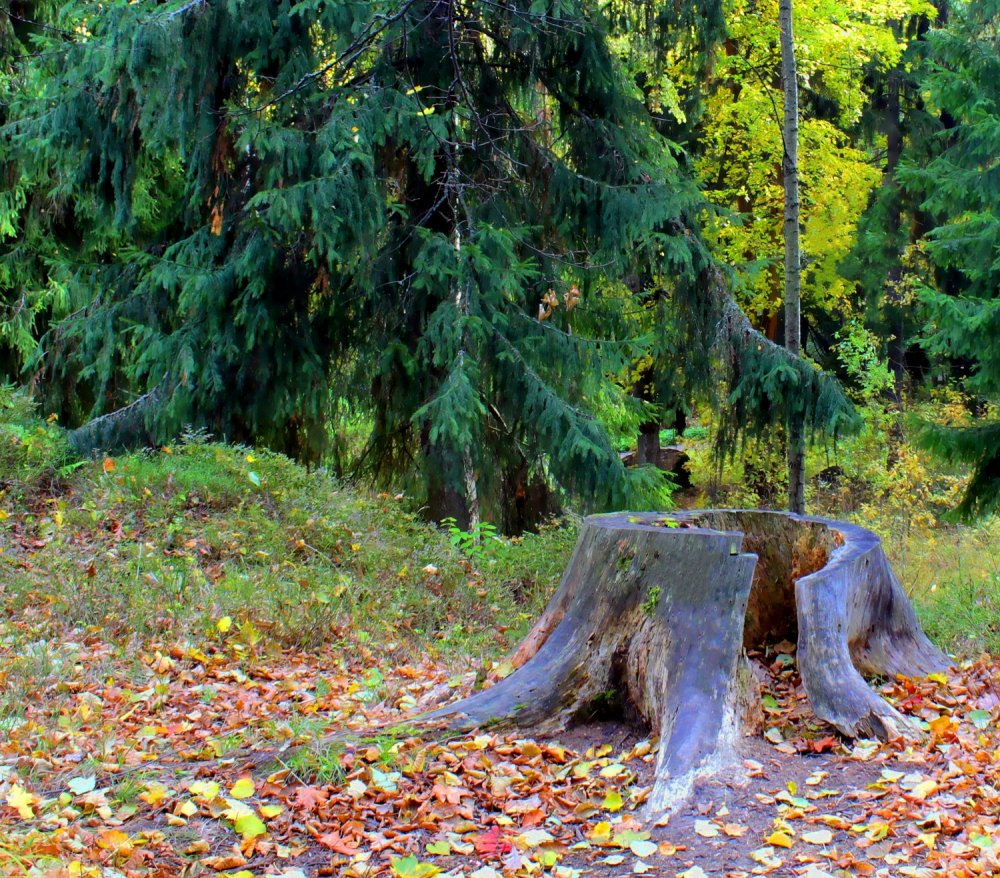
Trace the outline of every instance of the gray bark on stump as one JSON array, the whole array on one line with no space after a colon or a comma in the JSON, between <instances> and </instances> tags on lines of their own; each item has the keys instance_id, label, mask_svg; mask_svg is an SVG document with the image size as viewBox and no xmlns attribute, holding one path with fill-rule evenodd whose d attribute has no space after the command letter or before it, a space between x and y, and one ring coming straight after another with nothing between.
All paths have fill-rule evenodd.
<instances>
[{"instance_id":1,"label":"gray bark on stump","mask_svg":"<svg viewBox=\"0 0 1000 878\"><path fill-rule=\"evenodd\" d=\"M455 729L508 725L548 734L614 710L660 736L656 778L648 805L653 814L673 807L687 795L695 778L737 762L737 741L755 721L759 692L743 648L796 636L802 682L817 715L850 736L888 736L908 730L906 719L868 687L861 673L922 675L947 666L947 660L923 635L909 601L889 567L877 537L860 527L793 514L738 510L679 513L622 513L592 516L585 521L573 555L551 603L512 657L516 672L487 689L421 718L447 721Z\"/></svg>"}]
</instances>

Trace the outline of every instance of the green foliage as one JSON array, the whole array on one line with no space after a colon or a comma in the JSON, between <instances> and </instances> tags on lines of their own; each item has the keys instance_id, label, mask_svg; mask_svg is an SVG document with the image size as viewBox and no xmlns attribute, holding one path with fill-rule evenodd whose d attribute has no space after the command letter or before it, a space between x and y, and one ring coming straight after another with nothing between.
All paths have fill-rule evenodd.
<instances>
[{"instance_id":1,"label":"green foliage","mask_svg":"<svg viewBox=\"0 0 1000 878\"><path fill-rule=\"evenodd\" d=\"M980 399L987 416L978 422L964 427L934 426L926 431L927 444L950 459L971 465L974 473L957 512L966 517L983 516L1000 509L1000 420L996 411L1000 398L1000 292L1000 175L995 158L1000 150L1000 7L995 0L976 0L955 8L947 26L928 35L923 81L929 99L949 122L930 141L931 160L918 162L913 155L898 173L902 184L919 197L932 226L918 245L928 253L933 268L918 296L927 316L923 345L930 354L945 362L958 360L966 365L965 389Z\"/></svg>"},{"instance_id":2,"label":"green foliage","mask_svg":"<svg viewBox=\"0 0 1000 878\"><path fill-rule=\"evenodd\" d=\"M961 655L974 657L986 652L996 654L1000 649L1000 576L996 575L979 579L964 578L960 571L956 571L953 578L936 588L921 595L916 602L918 614L925 631L932 640Z\"/></svg>"},{"instance_id":3,"label":"green foliage","mask_svg":"<svg viewBox=\"0 0 1000 878\"><path fill-rule=\"evenodd\" d=\"M29 466L5 466L0 503L0 571L6 608L33 620L20 636L44 642L63 626L100 626L107 636L125 641L133 636L212 637L248 660L281 644L318 645L342 637L342 626L417 649L480 649L489 654L508 649L524 626L539 613L560 574L575 540L573 527L552 526L514 542L492 537L497 549L471 563L443 532L421 523L405 498L372 496L305 469L274 452L222 446L198 434L160 450L83 463L64 473L55 493L50 478L66 447L64 433L40 423L23 397L13 396L15 403L0 407L0 436L43 429L61 441L51 446L33 446ZM38 594L46 594L44 614L33 613ZM25 672L38 663L26 656ZM24 443L10 445L19 455ZM499 618L508 634L497 632ZM31 564L23 563L30 546Z\"/></svg>"},{"instance_id":4,"label":"green foliage","mask_svg":"<svg viewBox=\"0 0 1000 878\"><path fill-rule=\"evenodd\" d=\"M44 420L37 415L36 406L26 394L9 386L0 385L0 497L7 493L17 498L36 488L44 481L67 476L77 464L73 463L66 434L50 419Z\"/></svg>"},{"instance_id":5,"label":"green foliage","mask_svg":"<svg viewBox=\"0 0 1000 878\"><path fill-rule=\"evenodd\" d=\"M661 588L658 586L654 586L650 589L646 598L641 605L642 612L649 617L652 617L655 613L659 603L661 595Z\"/></svg>"},{"instance_id":6,"label":"green foliage","mask_svg":"<svg viewBox=\"0 0 1000 878\"><path fill-rule=\"evenodd\" d=\"M134 444L167 442L187 423L232 441L256 442L312 460L324 451L331 398L371 412L372 431L363 461L372 473L420 476L433 499L435 482L461 492L465 450L485 496L504 492L523 468L545 473L597 505L619 505L651 483L652 475L626 473L594 413L592 399L636 352L622 316L623 297L602 295L606 280L640 268L668 276L689 275L698 246L684 220L700 210L701 197L607 43L608 23L592 2L567 2L529 10L478 1L460 13L426 0L395 4L288 3L94 4L80 0L46 13L48 26L26 38L4 84L11 99L3 159L26 182L3 207L4 263L35 290L57 282L65 303L47 310L51 322L33 367L45 374L46 405L78 421L154 392L159 399L131 429ZM549 289L564 303L546 323L535 315ZM574 309L566 295L576 287L584 302Z\"/></svg>"},{"instance_id":7,"label":"green foliage","mask_svg":"<svg viewBox=\"0 0 1000 878\"><path fill-rule=\"evenodd\" d=\"M356 4L268 0L158 4L75 0L60 7L38 4L39 28L11 36L12 54L0 77L6 104L0 162L18 186L0 205L0 284L8 310L0 314L15 372L32 369L47 409L59 412L79 450L163 445L188 424L231 442L258 443L314 463L329 453L330 425L347 411L370 429L358 468L427 498L428 515L464 517L474 483L486 518L505 525L525 483L545 483L580 499L588 507L663 505L668 492L663 475L652 469L625 470L615 450L622 431L635 417L688 411L695 397L714 397L713 347L725 300L705 286L716 267L696 228L707 206L691 170L702 111L700 83L723 27L720 3L634 6L577 0L528 7L475 0L460 7L426 0ZM793 396L830 386L755 364L735 376L726 360L733 399L768 400L753 428L784 419ZM637 362L651 370L646 406L629 402ZM829 428L826 398L812 424ZM614 442L599 415L615 415Z\"/></svg>"},{"instance_id":8,"label":"green foliage","mask_svg":"<svg viewBox=\"0 0 1000 878\"><path fill-rule=\"evenodd\" d=\"M464 554L475 560L485 559L497 545L504 546L504 541L497 536L497 530L496 526L486 522L480 522L476 524L468 531L461 529L454 517L447 517L440 522L443 528L448 532L451 544Z\"/></svg>"}]
</instances>

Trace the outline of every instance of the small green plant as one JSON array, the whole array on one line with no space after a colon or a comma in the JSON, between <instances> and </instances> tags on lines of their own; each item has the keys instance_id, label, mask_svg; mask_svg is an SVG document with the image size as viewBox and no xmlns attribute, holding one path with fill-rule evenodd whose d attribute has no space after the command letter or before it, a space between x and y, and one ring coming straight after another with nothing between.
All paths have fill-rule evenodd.
<instances>
[{"instance_id":1,"label":"small green plant","mask_svg":"<svg viewBox=\"0 0 1000 878\"><path fill-rule=\"evenodd\" d=\"M654 615L659 603L661 596L661 590L660 586L653 586L649 591L647 596L641 605L642 612L650 618Z\"/></svg>"},{"instance_id":2,"label":"small green plant","mask_svg":"<svg viewBox=\"0 0 1000 878\"><path fill-rule=\"evenodd\" d=\"M293 750L286 764L293 774L303 781L340 786L345 782L346 774L342 762L344 747L339 744L300 747Z\"/></svg>"},{"instance_id":3,"label":"small green plant","mask_svg":"<svg viewBox=\"0 0 1000 878\"><path fill-rule=\"evenodd\" d=\"M474 560L483 560L495 552L498 548L506 545L505 541L499 536L496 526L486 522L480 522L476 524L468 531L461 529L454 517L449 517L442 520L441 524L445 527L449 535L451 544L457 548L461 553Z\"/></svg>"}]
</instances>

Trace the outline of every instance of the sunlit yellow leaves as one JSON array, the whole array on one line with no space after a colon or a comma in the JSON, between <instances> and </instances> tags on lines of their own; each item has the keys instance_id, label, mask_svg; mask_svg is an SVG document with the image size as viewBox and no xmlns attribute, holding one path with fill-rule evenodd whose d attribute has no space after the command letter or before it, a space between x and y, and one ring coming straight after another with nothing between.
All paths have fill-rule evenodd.
<instances>
[{"instance_id":1,"label":"sunlit yellow leaves","mask_svg":"<svg viewBox=\"0 0 1000 878\"><path fill-rule=\"evenodd\" d=\"M245 840L266 834L266 827L262 820L254 814L250 813L248 814L243 814L234 821L234 828Z\"/></svg>"},{"instance_id":2,"label":"sunlit yellow leaves","mask_svg":"<svg viewBox=\"0 0 1000 878\"><path fill-rule=\"evenodd\" d=\"M777 831L770 834L765 840L767 844L777 847L790 848L793 846L793 839L786 833L781 831Z\"/></svg>"},{"instance_id":3,"label":"sunlit yellow leaves","mask_svg":"<svg viewBox=\"0 0 1000 878\"><path fill-rule=\"evenodd\" d=\"M606 821L601 821L594 825L587 836L596 844L603 844L610 841L612 833L612 827L610 823Z\"/></svg>"},{"instance_id":4,"label":"sunlit yellow leaves","mask_svg":"<svg viewBox=\"0 0 1000 878\"><path fill-rule=\"evenodd\" d=\"M211 781L195 781L188 788L192 795L206 802L210 802L216 798L220 791L220 786L217 782Z\"/></svg>"},{"instance_id":5,"label":"sunlit yellow leaves","mask_svg":"<svg viewBox=\"0 0 1000 878\"><path fill-rule=\"evenodd\" d=\"M938 785L936 781L932 779L928 779L919 783L909 791L909 796L918 801L923 801L938 790Z\"/></svg>"},{"instance_id":6,"label":"sunlit yellow leaves","mask_svg":"<svg viewBox=\"0 0 1000 878\"><path fill-rule=\"evenodd\" d=\"M217 630L221 633L227 633L232 627L233 621L230 616L227 615L222 617L217 621L216 626Z\"/></svg>"},{"instance_id":7,"label":"sunlit yellow leaves","mask_svg":"<svg viewBox=\"0 0 1000 878\"><path fill-rule=\"evenodd\" d=\"M237 781L230 789L230 794L233 798L241 800L249 798L253 796L255 791L255 785L252 777L244 776Z\"/></svg>"},{"instance_id":8,"label":"sunlit yellow leaves","mask_svg":"<svg viewBox=\"0 0 1000 878\"><path fill-rule=\"evenodd\" d=\"M398 878L429 878L442 872L441 868L431 863L421 862L413 855L404 857L391 859L390 864L392 874Z\"/></svg>"},{"instance_id":9,"label":"sunlit yellow leaves","mask_svg":"<svg viewBox=\"0 0 1000 878\"><path fill-rule=\"evenodd\" d=\"M124 859L131 855L133 848L133 843L131 837L126 833L120 830L114 829L101 832L98 837L97 842L99 847L106 850L114 856L120 857Z\"/></svg>"},{"instance_id":10,"label":"sunlit yellow leaves","mask_svg":"<svg viewBox=\"0 0 1000 878\"><path fill-rule=\"evenodd\" d=\"M13 783L7 793L6 800L7 805L15 809L22 819L29 819L34 816L33 805L37 804L39 800L38 797L31 793L19 784Z\"/></svg>"},{"instance_id":11,"label":"sunlit yellow leaves","mask_svg":"<svg viewBox=\"0 0 1000 878\"><path fill-rule=\"evenodd\" d=\"M158 805L167 799L171 792L166 786L158 783L153 783L148 785L144 791L139 794L139 799L154 807Z\"/></svg>"},{"instance_id":12,"label":"sunlit yellow leaves","mask_svg":"<svg viewBox=\"0 0 1000 878\"><path fill-rule=\"evenodd\" d=\"M621 810L624 804L622 797L617 791L610 791L605 797L602 803L602 808L607 811L612 812L616 812Z\"/></svg>"},{"instance_id":13,"label":"sunlit yellow leaves","mask_svg":"<svg viewBox=\"0 0 1000 878\"><path fill-rule=\"evenodd\" d=\"M890 829L889 823L881 822L873 822L867 829L865 834L868 839L872 841L880 841L884 839L888 836Z\"/></svg>"}]
</instances>

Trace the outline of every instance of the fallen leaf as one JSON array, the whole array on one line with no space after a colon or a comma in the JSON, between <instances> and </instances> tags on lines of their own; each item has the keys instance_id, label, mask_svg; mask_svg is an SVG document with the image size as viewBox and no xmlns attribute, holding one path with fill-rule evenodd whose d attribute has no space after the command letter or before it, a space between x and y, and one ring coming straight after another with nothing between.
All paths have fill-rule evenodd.
<instances>
[{"instance_id":1,"label":"fallen leaf","mask_svg":"<svg viewBox=\"0 0 1000 878\"><path fill-rule=\"evenodd\" d=\"M265 825L261 819L252 813L242 815L235 821L234 825L235 831L242 836L244 840L264 835L267 831Z\"/></svg>"},{"instance_id":2,"label":"fallen leaf","mask_svg":"<svg viewBox=\"0 0 1000 878\"><path fill-rule=\"evenodd\" d=\"M700 836L707 838L715 837L719 835L719 828L711 821L702 819L695 821L694 830Z\"/></svg>"},{"instance_id":3,"label":"fallen leaf","mask_svg":"<svg viewBox=\"0 0 1000 878\"><path fill-rule=\"evenodd\" d=\"M606 796L602 803L602 808L607 811L614 812L621 810L624 804L622 796L616 791L611 791Z\"/></svg>"},{"instance_id":4,"label":"fallen leaf","mask_svg":"<svg viewBox=\"0 0 1000 878\"><path fill-rule=\"evenodd\" d=\"M630 843L629 848L634 855L640 858L645 858L650 856L657 851L657 845L650 841L646 840L635 840Z\"/></svg>"},{"instance_id":5,"label":"fallen leaf","mask_svg":"<svg viewBox=\"0 0 1000 878\"><path fill-rule=\"evenodd\" d=\"M78 777L70 779L67 783L68 789L75 795L83 795L94 790L96 785L96 778L93 774L88 776Z\"/></svg>"},{"instance_id":6,"label":"fallen leaf","mask_svg":"<svg viewBox=\"0 0 1000 878\"><path fill-rule=\"evenodd\" d=\"M234 798L240 800L249 798L253 796L255 791L255 786L252 778L246 776L239 779L230 789L230 795Z\"/></svg>"},{"instance_id":7,"label":"fallen leaf","mask_svg":"<svg viewBox=\"0 0 1000 878\"><path fill-rule=\"evenodd\" d=\"M432 875L436 875L443 870L432 863L422 863L415 857L411 855L407 857L398 857L389 861L389 867L397 878L428 878Z\"/></svg>"},{"instance_id":8,"label":"fallen leaf","mask_svg":"<svg viewBox=\"0 0 1000 878\"><path fill-rule=\"evenodd\" d=\"M9 806L17 810L19 815L23 819L30 819L35 815L32 806L38 802L38 797L28 791L17 783L13 783L9 789L6 797L6 801Z\"/></svg>"}]
</instances>

